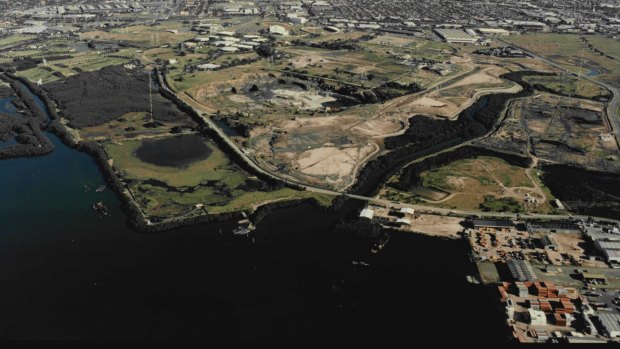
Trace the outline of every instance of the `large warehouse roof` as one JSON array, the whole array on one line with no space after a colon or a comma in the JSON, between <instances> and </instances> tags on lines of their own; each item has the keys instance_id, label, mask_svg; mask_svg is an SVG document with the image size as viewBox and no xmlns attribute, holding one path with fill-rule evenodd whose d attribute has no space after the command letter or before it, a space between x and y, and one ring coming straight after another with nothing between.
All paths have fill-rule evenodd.
<instances>
[{"instance_id":1,"label":"large warehouse roof","mask_svg":"<svg viewBox=\"0 0 620 349\"><path fill-rule=\"evenodd\" d=\"M476 42L478 39L470 35L464 31L459 29L435 29L436 33L445 40L449 42Z\"/></svg>"}]
</instances>

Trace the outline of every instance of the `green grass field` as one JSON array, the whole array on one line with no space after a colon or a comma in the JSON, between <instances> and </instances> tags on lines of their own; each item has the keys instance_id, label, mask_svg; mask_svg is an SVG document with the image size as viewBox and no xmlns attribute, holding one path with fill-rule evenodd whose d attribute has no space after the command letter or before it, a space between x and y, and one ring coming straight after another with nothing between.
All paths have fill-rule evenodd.
<instances>
[{"instance_id":1,"label":"green grass field","mask_svg":"<svg viewBox=\"0 0 620 349\"><path fill-rule=\"evenodd\" d=\"M420 173L423 187L410 192L400 192L391 188L387 191L386 198L395 199L412 203L423 203L451 209L500 211L522 211L524 204L524 193L533 193L537 195L545 195L545 202L535 207L529 207L535 212L547 212L552 209L548 204L548 200L552 197L545 188L541 186L540 180L532 173L533 180L526 173L527 168L511 165L500 158L483 156L472 159L458 160L437 168ZM443 198L423 194L427 191L439 191L445 193Z\"/></svg>"},{"instance_id":2,"label":"green grass field","mask_svg":"<svg viewBox=\"0 0 620 349\"><path fill-rule=\"evenodd\" d=\"M229 160L227 156L211 142L206 142L212 152L207 159L195 162L184 168L159 166L141 161L134 153L141 144L141 140L133 140L119 143L107 143L105 148L113 163L114 167L118 169L122 178L130 182L130 188L137 202L148 215L167 218L179 217L204 212L195 205L202 204L209 213L220 213L244 210L252 210L259 205L275 201L306 198L314 198L320 205L329 206L334 196L316 194L311 192L294 190L287 188L270 191L262 190L262 182L251 176Z\"/></svg>"},{"instance_id":3,"label":"green grass field","mask_svg":"<svg viewBox=\"0 0 620 349\"><path fill-rule=\"evenodd\" d=\"M0 39L0 47L6 46L24 41L30 40L34 38L35 38L35 36L29 35L14 35L3 38Z\"/></svg>"},{"instance_id":4,"label":"green grass field","mask_svg":"<svg viewBox=\"0 0 620 349\"><path fill-rule=\"evenodd\" d=\"M588 74L592 70L598 71L601 75L592 75L594 78L608 81L616 84L620 86L620 61L610 59L594 52L588 48L586 43L581 40L578 35L568 34L561 34L546 33L542 34L528 34L508 37L507 40L552 60L563 66L570 71L584 74ZM596 37L592 37L593 42L598 42L603 47L597 47L602 51L612 55L618 54L617 41L615 43L610 41L606 38Z\"/></svg>"},{"instance_id":5,"label":"green grass field","mask_svg":"<svg viewBox=\"0 0 620 349\"><path fill-rule=\"evenodd\" d=\"M597 35L592 36L588 36L587 38L590 43L596 48L604 52L608 55L616 59L616 60L620 60L620 42L616 37L616 39L605 36Z\"/></svg>"},{"instance_id":6,"label":"green grass field","mask_svg":"<svg viewBox=\"0 0 620 349\"><path fill-rule=\"evenodd\" d=\"M484 202L479 207L484 211L499 212L511 212L515 213L523 211L523 206L519 202L512 198L497 198L493 196L484 196Z\"/></svg>"},{"instance_id":7,"label":"green grass field","mask_svg":"<svg viewBox=\"0 0 620 349\"><path fill-rule=\"evenodd\" d=\"M577 79L575 76L526 76L525 80L532 84L540 84L557 93L574 96L575 95L584 96L582 97L591 98L600 96L603 97L610 97L610 92L602 87L589 81L582 79Z\"/></svg>"},{"instance_id":8,"label":"green grass field","mask_svg":"<svg viewBox=\"0 0 620 349\"><path fill-rule=\"evenodd\" d=\"M146 47L152 47L164 45L173 45L190 39L198 35L188 31L190 26L178 21L171 21L158 24L154 26L138 25L121 28L114 28L109 31L94 30L96 31L86 32L81 34L81 39L92 40L131 42ZM174 30L178 31L176 33L172 32Z\"/></svg>"},{"instance_id":9,"label":"green grass field","mask_svg":"<svg viewBox=\"0 0 620 349\"><path fill-rule=\"evenodd\" d=\"M459 160L442 167L425 172L421 174L424 186L431 187L435 187L448 192L463 191L475 194L483 194L487 192L496 192L500 190L499 181L506 187L533 187L532 183L525 174L525 169L520 167L511 165L503 160L496 158L482 156L474 159L469 159Z\"/></svg>"},{"instance_id":10,"label":"green grass field","mask_svg":"<svg viewBox=\"0 0 620 349\"><path fill-rule=\"evenodd\" d=\"M139 179L156 179L174 187L191 187L196 186L205 181L220 181L231 187L236 187L243 183L247 177L244 172L238 170L232 165L227 156L212 143L206 143L212 152L208 159L195 162L185 168L169 167L159 166L144 162L137 158L134 154L142 142L138 140L128 141L121 144L111 144L105 145L109 155L114 161L114 166L120 169L123 176Z\"/></svg>"},{"instance_id":11,"label":"green grass field","mask_svg":"<svg viewBox=\"0 0 620 349\"><path fill-rule=\"evenodd\" d=\"M131 59L123 57L133 57L135 54L135 49L124 49L114 54L115 58L109 55L99 54L95 52L87 52L74 55L70 58L59 60L49 61L46 67L38 67L18 72L17 75L25 77L34 82L41 79L43 83L47 83L61 79L54 75L54 72L60 72L66 77L79 73L72 68L78 68L83 71L91 71L98 70L104 67L112 65L117 65L127 63Z\"/></svg>"}]
</instances>

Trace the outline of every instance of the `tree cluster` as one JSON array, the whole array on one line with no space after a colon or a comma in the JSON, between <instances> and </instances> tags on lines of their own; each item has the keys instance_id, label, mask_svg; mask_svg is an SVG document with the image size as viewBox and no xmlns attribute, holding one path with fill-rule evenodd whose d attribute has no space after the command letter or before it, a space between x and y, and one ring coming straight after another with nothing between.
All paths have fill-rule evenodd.
<instances>
[{"instance_id":1,"label":"tree cluster","mask_svg":"<svg viewBox=\"0 0 620 349\"><path fill-rule=\"evenodd\" d=\"M151 74L138 69L127 70L120 66L109 66L98 71L88 72L70 77L63 81L53 82L45 85L45 89L50 93L52 99L56 101L61 112L69 121L70 126L78 128L100 125L118 118L129 112L145 112L150 110L149 91L149 81ZM177 121L184 117L176 108L173 103L160 96L156 82L151 82L154 119L160 121Z\"/></svg>"},{"instance_id":2,"label":"tree cluster","mask_svg":"<svg viewBox=\"0 0 620 349\"><path fill-rule=\"evenodd\" d=\"M507 94L503 93L486 96L462 112L456 120L438 119L422 116L413 116L410 120L410 127L402 135L386 138L384 142L385 146L390 152L367 163L361 170L358 176L357 181L352 190L358 194L373 195L384 182L407 163L420 157L435 153L444 149L457 145L473 138L481 136L491 131L495 123L499 119L501 111L509 99L530 96L533 92L533 88L521 78L525 75L537 75L537 72L521 72L505 74L501 77L517 82L523 87L522 91L516 94Z\"/></svg>"}]
</instances>

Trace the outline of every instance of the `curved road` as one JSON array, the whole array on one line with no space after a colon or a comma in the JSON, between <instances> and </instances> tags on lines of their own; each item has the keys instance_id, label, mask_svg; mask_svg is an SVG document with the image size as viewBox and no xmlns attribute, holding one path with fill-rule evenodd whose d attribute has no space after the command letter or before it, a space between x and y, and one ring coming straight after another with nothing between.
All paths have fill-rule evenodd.
<instances>
[{"instance_id":1,"label":"curved road","mask_svg":"<svg viewBox=\"0 0 620 349\"><path fill-rule=\"evenodd\" d=\"M578 77L591 82L605 88L611 92L613 96L611 101L608 101L606 113L608 121L617 143L617 144L620 149L620 117L619 113L620 107L620 88L603 81L600 81L584 74L572 72L563 66L555 62L533 52L525 48L504 40L502 39L497 39L505 44L516 47L527 53L533 57L547 64Z\"/></svg>"}]
</instances>

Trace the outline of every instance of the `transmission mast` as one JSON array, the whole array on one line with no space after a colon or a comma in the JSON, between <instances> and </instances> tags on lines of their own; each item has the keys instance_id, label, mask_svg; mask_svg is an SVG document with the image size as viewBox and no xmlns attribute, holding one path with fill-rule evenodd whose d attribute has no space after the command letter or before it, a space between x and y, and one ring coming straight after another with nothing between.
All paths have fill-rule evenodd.
<instances>
[{"instance_id":1,"label":"transmission mast","mask_svg":"<svg viewBox=\"0 0 620 349\"><path fill-rule=\"evenodd\" d=\"M152 91L151 82L152 78L151 73L148 74L149 88L149 95L150 113L150 121L152 124L153 120L153 110L152 95Z\"/></svg>"}]
</instances>

